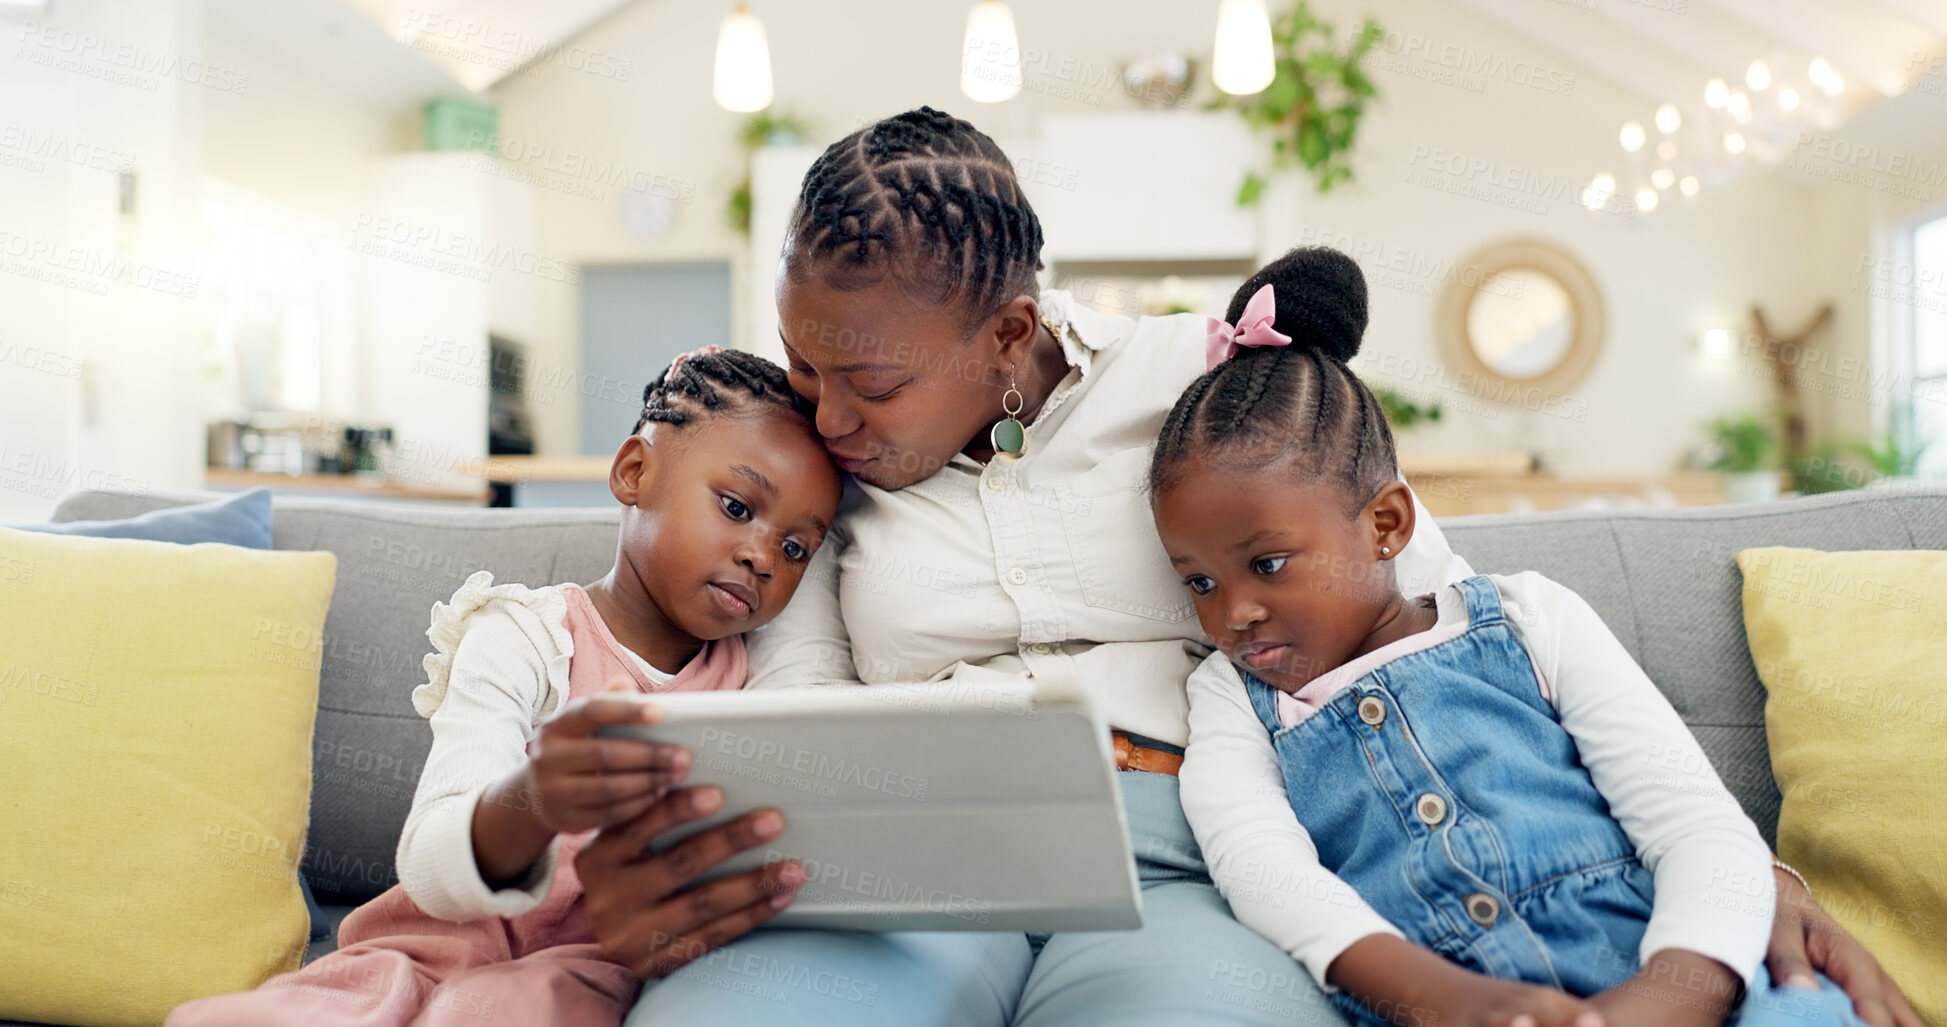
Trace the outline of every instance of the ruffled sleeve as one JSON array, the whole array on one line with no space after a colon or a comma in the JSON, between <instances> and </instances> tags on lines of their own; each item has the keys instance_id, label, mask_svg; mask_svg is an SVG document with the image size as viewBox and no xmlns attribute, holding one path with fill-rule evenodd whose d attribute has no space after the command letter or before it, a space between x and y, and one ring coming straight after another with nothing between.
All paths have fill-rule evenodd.
<instances>
[{"instance_id":1,"label":"ruffled sleeve","mask_svg":"<svg viewBox=\"0 0 1947 1027\"><path fill-rule=\"evenodd\" d=\"M547 693L542 699L537 715L544 717L567 701L570 686L569 667L575 645L566 625L567 601L558 587L531 588L513 583L494 585L492 572L481 570L470 575L447 603L434 603L426 635L435 650L424 657L422 666L429 680L414 689L411 700L419 715L430 718L447 696L454 658L471 616L495 603L508 613L542 657L546 668Z\"/></svg>"}]
</instances>

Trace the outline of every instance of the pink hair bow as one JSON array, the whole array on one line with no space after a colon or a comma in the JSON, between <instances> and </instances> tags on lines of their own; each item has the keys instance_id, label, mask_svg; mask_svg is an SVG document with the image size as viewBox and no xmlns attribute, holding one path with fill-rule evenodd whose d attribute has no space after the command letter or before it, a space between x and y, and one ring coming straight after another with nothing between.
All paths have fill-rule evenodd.
<instances>
[{"instance_id":1,"label":"pink hair bow","mask_svg":"<svg viewBox=\"0 0 1947 1027\"><path fill-rule=\"evenodd\" d=\"M1282 347L1291 344L1291 338L1275 330L1275 296L1272 284L1266 283L1248 301L1236 326L1215 318L1208 319L1207 338L1207 367L1213 369L1236 354L1240 347Z\"/></svg>"}]
</instances>

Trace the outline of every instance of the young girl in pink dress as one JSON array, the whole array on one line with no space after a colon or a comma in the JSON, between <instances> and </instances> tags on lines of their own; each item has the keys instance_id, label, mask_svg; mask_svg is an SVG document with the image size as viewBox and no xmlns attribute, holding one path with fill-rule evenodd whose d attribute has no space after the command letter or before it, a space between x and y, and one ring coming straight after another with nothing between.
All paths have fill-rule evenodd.
<instances>
[{"instance_id":1,"label":"young girl in pink dress","mask_svg":"<svg viewBox=\"0 0 1947 1027\"><path fill-rule=\"evenodd\" d=\"M647 390L636 430L619 449L610 472L610 488L623 506L616 564L599 582L530 588L477 572L431 616L428 681L413 692L414 707L430 721L435 738L399 845L400 884L352 913L340 927L338 951L251 992L194 1000L173 1010L166 1027L287 1024L370 1027L464 1023L615 1025L632 1005L642 980L600 954L572 857L597 829L629 821L658 801L679 770L654 746L593 735L599 726L644 721L655 715L640 704L598 696L612 689L643 692L742 688L747 670L742 634L769 621L787 604L836 512L841 482L781 368L741 351L699 351L680 358ZM787 889L750 914L765 919L790 903ZM802 882L802 868L786 867L780 881L791 889Z\"/></svg>"}]
</instances>

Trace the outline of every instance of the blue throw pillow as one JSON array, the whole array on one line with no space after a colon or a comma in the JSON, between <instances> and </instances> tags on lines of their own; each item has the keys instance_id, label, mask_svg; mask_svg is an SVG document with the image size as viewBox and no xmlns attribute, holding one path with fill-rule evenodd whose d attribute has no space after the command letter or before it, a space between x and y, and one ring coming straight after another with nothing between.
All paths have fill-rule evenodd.
<instances>
[{"instance_id":1,"label":"blue throw pillow","mask_svg":"<svg viewBox=\"0 0 1947 1027\"><path fill-rule=\"evenodd\" d=\"M256 488L218 501L156 510L122 520L91 520L11 526L24 530L81 536L127 538L183 544L220 543L261 550L272 549L272 491L266 488ZM312 921L310 940L323 938L329 925L313 896L307 879L299 875L300 886Z\"/></svg>"},{"instance_id":2,"label":"blue throw pillow","mask_svg":"<svg viewBox=\"0 0 1947 1027\"><path fill-rule=\"evenodd\" d=\"M266 488L256 488L219 501L156 510L123 520L97 520L10 526L26 530L81 536L127 538L183 544L220 543L261 550L272 549L272 492Z\"/></svg>"}]
</instances>

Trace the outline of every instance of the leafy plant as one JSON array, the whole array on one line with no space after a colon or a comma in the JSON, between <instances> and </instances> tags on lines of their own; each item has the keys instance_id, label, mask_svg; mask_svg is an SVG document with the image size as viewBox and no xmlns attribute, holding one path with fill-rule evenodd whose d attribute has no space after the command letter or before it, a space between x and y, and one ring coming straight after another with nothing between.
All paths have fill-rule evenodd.
<instances>
[{"instance_id":1,"label":"leafy plant","mask_svg":"<svg viewBox=\"0 0 1947 1027\"><path fill-rule=\"evenodd\" d=\"M1902 398L1894 401L1889 411L1887 430L1884 436L1876 442L1855 443L1851 449L1870 465L1875 472L1884 477L1909 477L1916 474L1921 460L1933 440L1921 438L1917 412L1911 399Z\"/></svg>"},{"instance_id":2,"label":"leafy plant","mask_svg":"<svg viewBox=\"0 0 1947 1027\"><path fill-rule=\"evenodd\" d=\"M1276 73L1271 84L1259 93L1246 96L1221 95L1210 106L1235 108L1254 131L1271 135L1273 171L1289 169L1295 161L1312 174L1321 193L1354 177L1350 158L1361 116L1378 91L1361 66L1383 31L1368 19L1342 54L1336 48L1334 26L1313 16L1305 0L1298 0L1292 8L1277 17L1272 26ZM1240 207L1257 204L1269 178L1264 172L1248 171L1236 198Z\"/></svg>"},{"instance_id":3,"label":"leafy plant","mask_svg":"<svg viewBox=\"0 0 1947 1027\"><path fill-rule=\"evenodd\" d=\"M736 231L747 235L750 230L752 206L750 166L755 152L763 146L796 142L807 134L807 124L794 113L767 108L749 115L738 132L739 144L744 154L744 177L731 191L726 202L726 220Z\"/></svg>"},{"instance_id":4,"label":"leafy plant","mask_svg":"<svg viewBox=\"0 0 1947 1027\"><path fill-rule=\"evenodd\" d=\"M1748 411L1723 415L1709 422L1705 429L1710 436L1715 453L1705 465L1708 469L1732 473L1737 473L1765 470L1775 466L1780 446L1775 418L1757 412Z\"/></svg>"},{"instance_id":5,"label":"leafy plant","mask_svg":"<svg viewBox=\"0 0 1947 1027\"><path fill-rule=\"evenodd\" d=\"M1372 388L1375 398L1379 401L1383 415L1396 433L1408 431L1422 422L1436 423L1441 419L1442 409L1438 402L1430 400L1423 406L1390 388L1381 386Z\"/></svg>"},{"instance_id":6,"label":"leafy plant","mask_svg":"<svg viewBox=\"0 0 1947 1027\"><path fill-rule=\"evenodd\" d=\"M1862 487L1878 478L1874 472L1849 463L1844 458L1849 447L1826 443L1804 457L1791 460L1788 468L1792 476L1792 488L1804 496L1840 491Z\"/></svg>"}]
</instances>

